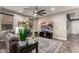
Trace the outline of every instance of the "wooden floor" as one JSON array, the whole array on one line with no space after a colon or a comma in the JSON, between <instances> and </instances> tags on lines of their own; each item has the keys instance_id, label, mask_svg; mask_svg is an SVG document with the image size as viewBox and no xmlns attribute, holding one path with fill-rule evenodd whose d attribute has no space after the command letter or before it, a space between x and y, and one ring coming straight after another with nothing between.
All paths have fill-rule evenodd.
<instances>
[{"instance_id":1,"label":"wooden floor","mask_svg":"<svg viewBox=\"0 0 79 59\"><path fill-rule=\"evenodd\" d=\"M5 49L6 48L5 45L4 41L0 41L0 49Z\"/></svg>"},{"instance_id":2,"label":"wooden floor","mask_svg":"<svg viewBox=\"0 0 79 59\"><path fill-rule=\"evenodd\" d=\"M60 48L59 53L79 53L79 34L75 34L75 35L72 34L68 36L68 40L64 42L63 46Z\"/></svg>"}]
</instances>

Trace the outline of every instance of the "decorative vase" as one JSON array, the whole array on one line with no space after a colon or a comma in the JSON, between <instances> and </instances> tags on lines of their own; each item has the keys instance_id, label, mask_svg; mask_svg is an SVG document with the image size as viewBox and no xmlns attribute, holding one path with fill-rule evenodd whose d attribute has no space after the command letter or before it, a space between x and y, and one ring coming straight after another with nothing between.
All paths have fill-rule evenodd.
<instances>
[{"instance_id":1,"label":"decorative vase","mask_svg":"<svg viewBox=\"0 0 79 59\"><path fill-rule=\"evenodd\" d=\"M26 45L26 41L19 41L19 45L21 46L25 46Z\"/></svg>"},{"instance_id":2,"label":"decorative vase","mask_svg":"<svg viewBox=\"0 0 79 59\"><path fill-rule=\"evenodd\" d=\"M28 44L28 40L27 39L24 41L19 41L19 45L22 46L27 46Z\"/></svg>"}]
</instances>

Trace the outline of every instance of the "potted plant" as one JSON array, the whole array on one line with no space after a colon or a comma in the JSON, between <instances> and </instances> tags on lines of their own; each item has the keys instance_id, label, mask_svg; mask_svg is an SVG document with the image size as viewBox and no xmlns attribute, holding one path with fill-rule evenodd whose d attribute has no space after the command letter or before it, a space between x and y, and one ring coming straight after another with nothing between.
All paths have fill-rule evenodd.
<instances>
[{"instance_id":1,"label":"potted plant","mask_svg":"<svg viewBox=\"0 0 79 59\"><path fill-rule=\"evenodd\" d=\"M28 36L28 30L26 25L25 22L23 22L19 29L19 31L20 41L19 42L20 46L23 46L27 44L27 39L26 39Z\"/></svg>"}]
</instances>

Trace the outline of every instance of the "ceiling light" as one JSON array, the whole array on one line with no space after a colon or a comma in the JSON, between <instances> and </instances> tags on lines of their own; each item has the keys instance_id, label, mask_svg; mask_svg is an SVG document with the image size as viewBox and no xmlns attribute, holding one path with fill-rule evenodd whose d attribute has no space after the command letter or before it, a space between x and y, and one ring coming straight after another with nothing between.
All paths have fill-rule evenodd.
<instances>
[{"instance_id":1,"label":"ceiling light","mask_svg":"<svg viewBox=\"0 0 79 59\"><path fill-rule=\"evenodd\" d=\"M35 10L35 14L36 13L39 11Z\"/></svg>"},{"instance_id":2,"label":"ceiling light","mask_svg":"<svg viewBox=\"0 0 79 59\"><path fill-rule=\"evenodd\" d=\"M37 17L37 14L34 14L34 17Z\"/></svg>"},{"instance_id":3,"label":"ceiling light","mask_svg":"<svg viewBox=\"0 0 79 59\"><path fill-rule=\"evenodd\" d=\"M79 13L77 11L75 14L75 18L78 18L79 17Z\"/></svg>"},{"instance_id":4,"label":"ceiling light","mask_svg":"<svg viewBox=\"0 0 79 59\"><path fill-rule=\"evenodd\" d=\"M79 13L77 12L74 14L78 15Z\"/></svg>"},{"instance_id":5,"label":"ceiling light","mask_svg":"<svg viewBox=\"0 0 79 59\"><path fill-rule=\"evenodd\" d=\"M51 7L51 10L54 11L56 9L53 7Z\"/></svg>"}]
</instances>

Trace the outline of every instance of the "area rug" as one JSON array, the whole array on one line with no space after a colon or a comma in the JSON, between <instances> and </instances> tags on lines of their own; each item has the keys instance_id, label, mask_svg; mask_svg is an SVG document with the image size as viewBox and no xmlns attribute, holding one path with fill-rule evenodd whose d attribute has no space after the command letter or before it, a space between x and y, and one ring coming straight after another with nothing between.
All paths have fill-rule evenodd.
<instances>
[{"instance_id":1,"label":"area rug","mask_svg":"<svg viewBox=\"0 0 79 59\"><path fill-rule=\"evenodd\" d=\"M63 45L63 42L58 40L50 39L45 38L41 37L35 39L38 39L38 52L41 53L57 53L62 45ZM34 51L33 50L33 52L34 52Z\"/></svg>"}]
</instances>

